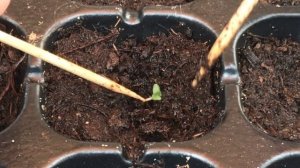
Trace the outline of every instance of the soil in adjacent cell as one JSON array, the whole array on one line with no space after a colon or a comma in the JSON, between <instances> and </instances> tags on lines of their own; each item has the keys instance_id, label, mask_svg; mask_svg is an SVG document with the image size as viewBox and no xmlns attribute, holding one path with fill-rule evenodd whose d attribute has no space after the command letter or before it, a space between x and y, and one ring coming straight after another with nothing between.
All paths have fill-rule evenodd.
<instances>
[{"instance_id":1,"label":"soil in adjacent cell","mask_svg":"<svg viewBox=\"0 0 300 168\"><path fill-rule=\"evenodd\" d=\"M119 5L123 6L127 8L135 9L139 9L146 6L151 5L167 5L165 6L181 5L190 2L194 1L192 0L73 0L71 1L79 2L86 5Z\"/></svg>"},{"instance_id":2,"label":"soil in adjacent cell","mask_svg":"<svg viewBox=\"0 0 300 168\"><path fill-rule=\"evenodd\" d=\"M60 39L55 42L55 52L69 60L85 67L99 74L104 75L146 97L151 95L153 84L159 84L162 91L162 100L144 103L122 95L114 93L50 65L45 65L45 104L43 113L50 126L59 132L73 138L80 140L104 141L109 142L120 142L124 147L127 158L136 159L142 155L145 142L176 141L183 141L202 136L214 128L223 116L223 112L218 107L220 89L219 84L220 71L216 71L213 75L207 76L197 89L191 88L191 82L198 68L200 60L206 56L210 47L206 42L197 42L191 39L189 34L183 34L172 31L167 35L162 33L139 41L135 37L130 37L124 41L117 42L118 31L114 30L106 35L78 26L60 32ZM216 65L219 70L221 65Z\"/></svg>"},{"instance_id":3,"label":"soil in adjacent cell","mask_svg":"<svg viewBox=\"0 0 300 168\"><path fill-rule=\"evenodd\" d=\"M17 117L20 111L22 106L24 93L24 89L22 85L20 85L22 76L25 64L24 57L16 50L0 42L0 131L4 129L10 125ZM0 30L6 31L6 26L0 23Z\"/></svg>"},{"instance_id":4,"label":"soil in adjacent cell","mask_svg":"<svg viewBox=\"0 0 300 168\"><path fill-rule=\"evenodd\" d=\"M240 50L239 56L240 62L239 66L242 80L242 95L244 111L249 120L258 127L273 136L276 137L288 140L300 140L300 44L290 39L279 39L272 37L262 37L250 34L247 36L246 47Z\"/></svg>"},{"instance_id":5,"label":"soil in adjacent cell","mask_svg":"<svg viewBox=\"0 0 300 168\"><path fill-rule=\"evenodd\" d=\"M284 6L293 6L300 5L300 0L265 0L267 3L275 5Z\"/></svg>"}]
</instances>

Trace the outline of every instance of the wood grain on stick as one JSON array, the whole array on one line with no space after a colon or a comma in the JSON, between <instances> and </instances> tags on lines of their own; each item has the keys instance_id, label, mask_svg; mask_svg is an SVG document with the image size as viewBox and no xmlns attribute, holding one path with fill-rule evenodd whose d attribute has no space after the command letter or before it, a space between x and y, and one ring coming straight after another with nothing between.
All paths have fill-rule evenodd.
<instances>
[{"instance_id":1,"label":"wood grain on stick","mask_svg":"<svg viewBox=\"0 0 300 168\"><path fill-rule=\"evenodd\" d=\"M196 87L198 82L199 81L204 77L208 70L208 69L212 67L218 59L225 48L229 45L239 29L250 14L251 12L258 2L258 0L243 0L243 1L228 23L223 30L213 45L208 55L207 60L207 64L203 65L202 65L197 73L195 78L192 83L192 87Z\"/></svg>"},{"instance_id":2,"label":"wood grain on stick","mask_svg":"<svg viewBox=\"0 0 300 168\"><path fill-rule=\"evenodd\" d=\"M20 50L32 56L42 59L42 60L60 68L65 70L82 78L92 82L110 90L119 93L129 96L142 101L144 102L147 100L134 92L119 84L103 76L97 74L80 66L60 57L47 51L37 47L22 40L8 34L2 31L0 31L0 40L1 42Z\"/></svg>"}]
</instances>

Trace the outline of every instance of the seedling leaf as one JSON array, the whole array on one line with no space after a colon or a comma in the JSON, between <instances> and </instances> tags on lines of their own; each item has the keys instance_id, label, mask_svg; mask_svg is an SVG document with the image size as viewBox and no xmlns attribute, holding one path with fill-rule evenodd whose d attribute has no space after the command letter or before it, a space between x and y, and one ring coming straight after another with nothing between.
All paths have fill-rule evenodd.
<instances>
[{"instance_id":1,"label":"seedling leaf","mask_svg":"<svg viewBox=\"0 0 300 168\"><path fill-rule=\"evenodd\" d=\"M153 86L153 90L151 98L152 98L152 100L156 101L160 101L162 98L161 99L162 95L160 88L158 84L154 84Z\"/></svg>"}]
</instances>

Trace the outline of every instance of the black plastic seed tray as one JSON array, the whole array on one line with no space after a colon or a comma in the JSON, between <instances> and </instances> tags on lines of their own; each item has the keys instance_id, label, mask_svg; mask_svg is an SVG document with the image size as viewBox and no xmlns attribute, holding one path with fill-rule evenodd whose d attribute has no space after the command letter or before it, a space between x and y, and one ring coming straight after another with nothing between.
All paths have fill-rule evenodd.
<instances>
[{"instance_id":1,"label":"black plastic seed tray","mask_svg":"<svg viewBox=\"0 0 300 168\"><path fill-rule=\"evenodd\" d=\"M215 129L203 136L192 140L181 142L152 142L146 144L145 153L141 162L148 166L163 160L163 167L170 168L200 168L204 167L215 168L300 168L300 141L288 141L273 137L251 124L243 112L243 105L241 100L240 83L240 74L238 69L237 48L244 46L246 31L263 36L271 35L281 38L286 38L290 37L300 43L300 6L288 6L280 7L261 2L255 9L228 49L223 53L222 62L223 67L222 82L225 94L220 96L224 103L225 116ZM142 38L162 31L166 28L172 28L180 22L192 30L194 39L213 42L241 2L236 0L196 0L186 4L175 6L147 6L140 11L127 10L119 6L85 6L75 2L46 0L41 1L35 0L13 0L5 16L1 17L0 22L13 29L17 36L23 35L24 31L29 35L33 32L39 37L34 43L48 50L52 50L53 44L57 37L57 32L75 24L81 24L88 28L94 26L99 28L113 26L120 18L124 33L120 35L124 38L132 33ZM101 167L105 168L120 167L131 167L132 163L123 156L121 144L114 142L87 142L74 140L58 133L48 126L42 115L43 95L43 62L29 56L24 83L26 90L24 97L24 104L17 119L8 127L0 133L0 167L8 168L35 167L63 168L86 167L90 168Z\"/></svg>"}]
</instances>

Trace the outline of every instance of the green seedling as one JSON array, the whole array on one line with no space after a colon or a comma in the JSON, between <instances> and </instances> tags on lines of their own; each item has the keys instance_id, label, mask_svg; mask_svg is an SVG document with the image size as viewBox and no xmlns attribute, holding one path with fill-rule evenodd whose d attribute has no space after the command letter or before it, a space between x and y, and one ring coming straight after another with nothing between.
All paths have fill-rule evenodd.
<instances>
[{"instance_id":1,"label":"green seedling","mask_svg":"<svg viewBox=\"0 0 300 168\"><path fill-rule=\"evenodd\" d=\"M160 101L162 98L161 99L162 95L160 88L158 84L154 84L153 86L152 97L151 95L152 100L156 101Z\"/></svg>"},{"instance_id":2,"label":"green seedling","mask_svg":"<svg viewBox=\"0 0 300 168\"><path fill-rule=\"evenodd\" d=\"M158 84L154 84L153 87L152 92L152 96L146 99L146 101L152 101L150 100L156 101L160 101L162 98L162 94L160 88Z\"/></svg>"}]
</instances>

